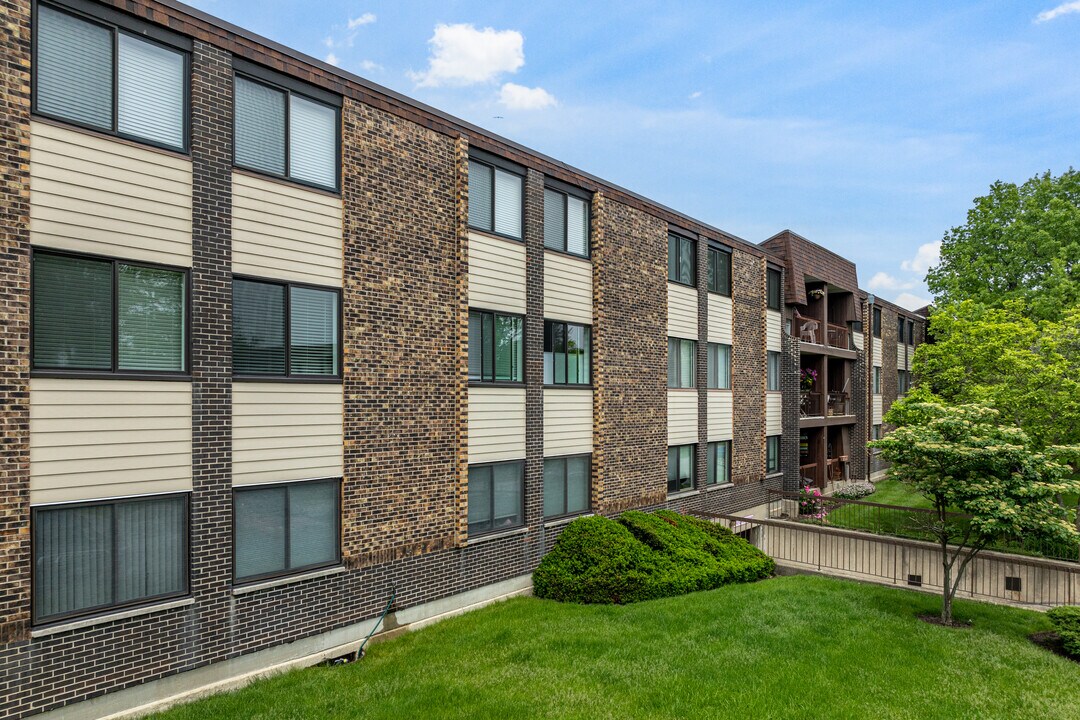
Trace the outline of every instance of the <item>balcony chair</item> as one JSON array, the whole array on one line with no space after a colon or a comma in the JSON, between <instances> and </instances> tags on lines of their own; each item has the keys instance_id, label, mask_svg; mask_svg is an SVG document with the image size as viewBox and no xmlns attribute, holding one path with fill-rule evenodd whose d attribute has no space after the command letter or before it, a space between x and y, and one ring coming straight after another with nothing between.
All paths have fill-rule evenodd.
<instances>
[{"instance_id":1,"label":"balcony chair","mask_svg":"<svg viewBox=\"0 0 1080 720\"><path fill-rule=\"evenodd\" d=\"M818 344L816 337L816 331L820 324L819 321L807 318L795 311L794 316L799 325L799 339L803 342L808 342L812 344Z\"/></svg>"}]
</instances>

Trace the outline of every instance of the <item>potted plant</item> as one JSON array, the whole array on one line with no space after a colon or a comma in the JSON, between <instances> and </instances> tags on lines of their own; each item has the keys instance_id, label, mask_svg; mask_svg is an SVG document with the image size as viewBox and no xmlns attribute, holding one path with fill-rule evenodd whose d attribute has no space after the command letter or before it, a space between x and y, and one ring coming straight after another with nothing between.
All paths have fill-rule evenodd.
<instances>
[{"instance_id":1,"label":"potted plant","mask_svg":"<svg viewBox=\"0 0 1080 720\"><path fill-rule=\"evenodd\" d=\"M800 388L803 393L809 393L813 388L818 376L817 371L813 369L803 368L800 371Z\"/></svg>"},{"instance_id":2,"label":"potted plant","mask_svg":"<svg viewBox=\"0 0 1080 720\"><path fill-rule=\"evenodd\" d=\"M816 288L817 289L810 290L808 294L812 298L816 300L822 299L824 297L825 293L824 289Z\"/></svg>"}]
</instances>

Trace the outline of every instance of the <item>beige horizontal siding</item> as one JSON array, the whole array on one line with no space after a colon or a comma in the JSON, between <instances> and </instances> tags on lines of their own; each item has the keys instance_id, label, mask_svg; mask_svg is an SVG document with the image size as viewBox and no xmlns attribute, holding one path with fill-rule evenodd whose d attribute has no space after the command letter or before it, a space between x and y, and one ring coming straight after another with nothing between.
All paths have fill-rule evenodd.
<instances>
[{"instance_id":1,"label":"beige horizontal siding","mask_svg":"<svg viewBox=\"0 0 1080 720\"><path fill-rule=\"evenodd\" d=\"M590 261L566 256L558 253L545 252L544 286L544 317L549 318L591 325L593 318L592 266Z\"/></svg>"},{"instance_id":2,"label":"beige horizontal siding","mask_svg":"<svg viewBox=\"0 0 1080 720\"><path fill-rule=\"evenodd\" d=\"M708 341L713 343L732 344L732 322L733 314L731 298L708 293Z\"/></svg>"},{"instance_id":3,"label":"beige horizontal siding","mask_svg":"<svg viewBox=\"0 0 1080 720\"><path fill-rule=\"evenodd\" d=\"M232 176L233 198L233 273L324 285L341 286L343 277L343 212L340 198L235 171Z\"/></svg>"},{"instance_id":4,"label":"beige horizontal siding","mask_svg":"<svg viewBox=\"0 0 1080 720\"><path fill-rule=\"evenodd\" d=\"M896 366L898 370L906 370L908 366L907 363L907 346L903 344L898 344L896 352Z\"/></svg>"},{"instance_id":5,"label":"beige horizontal siding","mask_svg":"<svg viewBox=\"0 0 1080 720\"><path fill-rule=\"evenodd\" d=\"M883 356L882 347L882 338L873 338L872 341L871 359L871 364L875 366L882 366L883 364L882 360Z\"/></svg>"},{"instance_id":6,"label":"beige horizontal siding","mask_svg":"<svg viewBox=\"0 0 1080 720\"><path fill-rule=\"evenodd\" d=\"M856 349L860 351L864 349L864 334L860 332L853 332L852 335L854 345Z\"/></svg>"},{"instance_id":7,"label":"beige horizontal siding","mask_svg":"<svg viewBox=\"0 0 1080 720\"><path fill-rule=\"evenodd\" d=\"M51 503L150 493L186 491L191 490L191 384L182 382L60 379L35 378L31 382L30 413L30 490L32 503Z\"/></svg>"},{"instance_id":8,"label":"beige horizontal siding","mask_svg":"<svg viewBox=\"0 0 1080 720\"><path fill-rule=\"evenodd\" d=\"M525 457L525 389L514 387L484 387L474 386L469 388L468 423L469 463L479 463L521 459Z\"/></svg>"},{"instance_id":9,"label":"beige horizontal siding","mask_svg":"<svg viewBox=\"0 0 1080 720\"><path fill-rule=\"evenodd\" d=\"M524 315L526 310L525 246L523 242L491 237L477 233L469 233L469 307L503 311Z\"/></svg>"},{"instance_id":10,"label":"beige horizontal siding","mask_svg":"<svg viewBox=\"0 0 1080 720\"><path fill-rule=\"evenodd\" d=\"M698 322L697 289L669 282L667 285L668 291L668 336L698 340Z\"/></svg>"},{"instance_id":11,"label":"beige horizontal siding","mask_svg":"<svg viewBox=\"0 0 1080 720\"><path fill-rule=\"evenodd\" d=\"M343 401L342 386L335 384L276 383L271 382L233 383L233 485L242 485L343 476Z\"/></svg>"},{"instance_id":12,"label":"beige horizontal siding","mask_svg":"<svg viewBox=\"0 0 1080 720\"><path fill-rule=\"evenodd\" d=\"M697 390L678 390L668 390L668 445L674 445L692 443L696 443L698 431Z\"/></svg>"},{"instance_id":13,"label":"beige horizontal siding","mask_svg":"<svg viewBox=\"0 0 1080 720\"><path fill-rule=\"evenodd\" d=\"M782 331L782 315L779 311L766 310L766 350L778 352L781 351L782 343L781 335Z\"/></svg>"},{"instance_id":14,"label":"beige horizontal siding","mask_svg":"<svg viewBox=\"0 0 1080 720\"><path fill-rule=\"evenodd\" d=\"M548 457L592 452L593 422L592 404L593 398L591 389L556 389L546 388L544 392L544 455Z\"/></svg>"},{"instance_id":15,"label":"beige horizontal siding","mask_svg":"<svg viewBox=\"0 0 1080 720\"><path fill-rule=\"evenodd\" d=\"M766 435L779 435L782 431L782 393L773 391L774 392L767 392L765 405L766 413Z\"/></svg>"},{"instance_id":16,"label":"beige horizontal siding","mask_svg":"<svg viewBox=\"0 0 1080 720\"><path fill-rule=\"evenodd\" d=\"M872 398L872 424L881 424L883 416L883 399L881 395L874 395Z\"/></svg>"},{"instance_id":17,"label":"beige horizontal siding","mask_svg":"<svg viewBox=\"0 0 1080 720\"><path fill-rule=\"evenodd\" d=\"M30 166L31 183L30 216L31 243L40 246L186 267L191 265L192 203L192 165L188 159L42 122L32 122Z\"/></svg>"},{"instance_id":18,"label":"beige horizontal siding","mask_svg":"<svg viewBox=\"0 0 1080 720\"><path fill-rule=\"evenodd\" d=\"M733 399L732 392L727 390L709 390L707 394L707 436L709 442L733 439Z\"/></svg>"}]
</instances>

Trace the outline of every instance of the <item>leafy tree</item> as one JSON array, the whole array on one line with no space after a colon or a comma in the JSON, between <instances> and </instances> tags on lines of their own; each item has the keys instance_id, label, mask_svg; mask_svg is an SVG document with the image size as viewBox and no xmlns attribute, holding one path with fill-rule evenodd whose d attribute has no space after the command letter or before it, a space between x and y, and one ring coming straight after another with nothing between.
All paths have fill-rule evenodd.
<instances>
[{"instance_id":1,"label":"leafy tree","mask_svg":"<svg viewBox=\"0 0 1080 720\"><path fill-rule=\"evenodd\" d=\"M987 306L1000 306L1008 300L1024 300L1027 314L1036 319L1059 319L1065 308L1080 306L1080 173L1071 169L1056 177L1047 172L1019 185L999 181L993 184L988 195L976 199L965 224L952 229L943 237L940 264L928 272L927 283L938 304L950 304L968 300Z\"/></svg>"},{"instance_id":2,"label":"leafy tree","mask_svg":"<svg viewBox=\"0 0 1080 720\"><path fill-rule=\"evenodd\" d=\"M884 419L900 427L883 439L871 443L891 463L890 474L931 501L936 514L927 529L940 545L943 570L942 622L952 624L952 603L969 563L989 544L999 538L1039 538L1073 543L1079 534L1056 499L1062 493L1080 491L1080 481L1071 477L1069 466L1061 460L1080 456L1080 447L1057 446L1040 451L1022 429L1001 425L999 412L977 403L952 406L909 399L892 408ZM954 510L969 517L960 523Z\"/></svg>"}]
</instances>

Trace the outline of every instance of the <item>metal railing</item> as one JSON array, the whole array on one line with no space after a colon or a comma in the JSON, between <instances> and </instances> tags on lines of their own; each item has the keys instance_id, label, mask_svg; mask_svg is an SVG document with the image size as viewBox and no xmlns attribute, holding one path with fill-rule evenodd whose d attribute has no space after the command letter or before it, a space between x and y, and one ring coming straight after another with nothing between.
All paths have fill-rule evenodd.
<instances>
[{"instance_id":1,"label":"metal railing","mask_svg":"<svg viewBox=\"0 0 1080 720\"><path fill-rule=\"evenodd\" d=\"M871 533L876 535L935 542L939 539L936 529L941 522L935 509L890 505L866 501L825 496L811 499L798 492L788 492L768 489L770 517L783 517L794 521ZM1080 562L1080 543L1055 543L1040 539L1004 537L991 543L988 548L1004 553L1040 557L1070 562ZM971 516L956 512L946 512L946 522L955 537L963 537Z\"/></svg>"}]
</instances>

